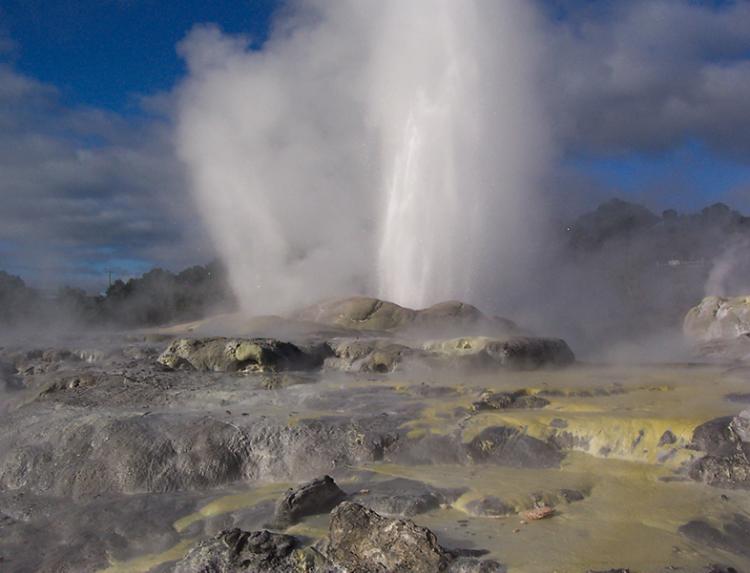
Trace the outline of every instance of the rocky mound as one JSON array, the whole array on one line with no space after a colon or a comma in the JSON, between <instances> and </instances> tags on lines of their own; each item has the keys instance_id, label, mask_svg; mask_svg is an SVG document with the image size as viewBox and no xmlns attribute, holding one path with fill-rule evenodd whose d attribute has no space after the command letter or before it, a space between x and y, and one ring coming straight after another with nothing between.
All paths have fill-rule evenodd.
<instances>
[{"instance_id":1,"label":"rocky mound","mask_svg":"<svg viewBox=\"0 0 750 573\"><path fill-rule=\"evenodd\" d=\"M300 320L365 331L405 331L415 333L421 332L444 335L451 332L455 335L472 335L489 334L509 336L522 333L517 325L508 319L487 316L474 306L457 301L448 301L436 304L426 309L416 310L406 308L394 303L370 297L354 297L345 299L323 302L295 313L292 318Z\"/></svg>"},{"instance_id":2,"label":"rocky mound","mask_svg":"<svg viewBox=\"0 0 750 573\"><path fill-rule=\"evenodd\" d=\"M573 353L563 340L550 338L516 337L501 339L485 337L467 337L429 342L412 346L409 340L386 338L338 338L323 343L305 347L274 339L232 339L216 337L215 338L179 339L171 343L158 358L159 363L174 370L185 369L218 372L271 372L287 370L314 370L320 368L353 372L392 372L407 364L416 364L442 369L506 368L516 370L526 370L547 367L567 366L575 361Z\"/></svg>"}]
</instances>

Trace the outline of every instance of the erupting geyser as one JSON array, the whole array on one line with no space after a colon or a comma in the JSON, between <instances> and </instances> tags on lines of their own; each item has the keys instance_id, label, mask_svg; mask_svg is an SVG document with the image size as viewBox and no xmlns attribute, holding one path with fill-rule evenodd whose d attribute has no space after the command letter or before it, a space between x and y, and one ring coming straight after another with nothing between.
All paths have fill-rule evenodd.
<instances>
[{"instance_id":1,"label":"erupting geyser","mask_svg":"<svg viewBox=\"0 0 750 573\"><path fill-rule=\"evenodd\" d=\"M273 35L260 50L249 50L247 40L227 37L211 26L195 29L180 47L191 72L181 91L177 148L190 169L191 187L218 248L228 264L234 287L245 306L254 311L278 311L324 298L355 293L372 294L415 308L450 298L485 303L499 290L517 288L535 231L530 218L540 212L534 194L546 161L548 148L541 104L536 100L534 16L528 4L517 0L503 2L432 0L369 2L324 2L317 0L303 2L279 19Z\"/></svg>"}]
</instances>

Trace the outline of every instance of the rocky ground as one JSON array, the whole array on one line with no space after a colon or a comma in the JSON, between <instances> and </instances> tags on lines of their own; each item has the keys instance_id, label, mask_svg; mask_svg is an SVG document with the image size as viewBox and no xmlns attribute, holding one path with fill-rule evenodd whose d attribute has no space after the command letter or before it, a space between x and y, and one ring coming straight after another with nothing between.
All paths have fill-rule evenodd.
<instances>
[{"instance_id":1,"label":"rocky ground","mask_svg":"<svg viewBox=\"0 0 750 573\"><path fill-rule=\"evenodd\" d=\"M4 387L0 423L0 570L13 572L142 571L468 572L632 569L702 571L709 565L747 570L750 559L750 428L748 374L743 368L703 367L616 368L574 364L574 354L562 340L530 336L509 320L485 316L469 305L449 302L420 312L361 297L318 305L289 318L223 317L155 332L69 336L62 340L13 340L0 350L0 378Z\"/></svg>"}]
</instances>

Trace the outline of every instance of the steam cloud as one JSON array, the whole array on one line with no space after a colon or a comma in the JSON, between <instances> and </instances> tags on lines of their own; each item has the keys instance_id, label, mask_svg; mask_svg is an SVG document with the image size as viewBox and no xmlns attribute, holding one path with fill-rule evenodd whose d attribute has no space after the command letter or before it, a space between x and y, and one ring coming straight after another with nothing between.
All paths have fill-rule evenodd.
<instances>
[{"instance_id":1,"label":"steam cloud","mask_svg":"<svg viewBox=\"0 0 750 573\"><path fill-rule=\"evenodd\" d=\"M229 265L232 284L246 309L272 313L318 299L355 293L375 294L411 306L424 306L450 297L477 302L519 285L540 227L534 223L543 213L536 193L551 152L542 103L536 99L537 18L529 3L517 0L503 2L432 0L368 2L309 0L296 4L280 17L263 51L250 51L248 38L228 37L212 26L196 27L178 48L189 67L189 75L178 91L177 153L187 165L192 191L219 252Z\"/></svg>"}]
</instances>

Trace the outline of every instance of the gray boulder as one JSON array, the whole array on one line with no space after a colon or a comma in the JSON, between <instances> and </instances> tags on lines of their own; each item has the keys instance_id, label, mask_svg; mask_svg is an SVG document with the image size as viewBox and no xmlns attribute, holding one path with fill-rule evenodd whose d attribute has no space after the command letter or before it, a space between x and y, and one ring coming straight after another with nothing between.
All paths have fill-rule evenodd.
<instances>
[{"instance_id":1,"label":"gray boulder","mask_svg":"<svg viewBox=\"0 0 750 573\"><path fill-rule=\"evenodd\" d=\"M692 479L718 487L750 489L750 411L744 411L739 416L718 418L705 423L695 429L691 446L706 453L704 457L698 459L689 467L689 474Z\"/></svg>"},{"instance_id":2,"label":"gray boulder","mask_svg":"<svg viewBox=\"0 0 750 573\"><path fill-rule=\"evenodd\" d=\"M499 573L505 569L497 562L490 560L481 561L473 557L462 557L461 552L447 550L439 545L435 536L429 529L419 526L408 520L389 519L358 504L344 501L332 512L326 554L330 561L345 571L361 573Z\"/></svg>"},{"instance_id":3,"label":"gray boulder","mask_svg":"<svg viewBox=\"0 0 750 573\"><path fill-rule=\"evenodd\" d=\"M274 518L274 527L279 528L284 528L296 523L303 517L316 514L327 513L346 497L345 493L339 488L331 477L327 475L293 489L289 489L277 503Z\"/></svg>"}]
</instances>

